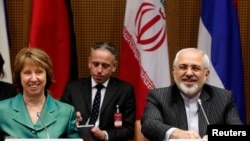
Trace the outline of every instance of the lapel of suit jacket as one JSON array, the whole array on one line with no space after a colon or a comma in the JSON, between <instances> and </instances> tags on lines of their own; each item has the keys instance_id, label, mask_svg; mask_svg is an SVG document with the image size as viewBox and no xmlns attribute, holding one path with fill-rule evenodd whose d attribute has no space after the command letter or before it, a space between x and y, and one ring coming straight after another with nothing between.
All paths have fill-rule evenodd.
<instances>
[{"instance_id":1,"label":"lapel of suit jacket","mask_svg":"<svg viewBox=\"0 0 250 141\"><path fill-rule=\"evenodd\" d=\"M16 114L13 118L15 121L19 123L32 129L34 129L34 125L31 121L29 115L29 114L24 103L23 98L21 94L18 95L18 96L13 99L13 108L15 112L16 110ZM55 111L55 104L50 95L48 95L46 99L46 101L45 105L41 114L41 118L43 121L46 127L48 127L48 126L56 121L55 117L51 114L51 113ZM39 130L43 130L44 128L43 124L42 123L38 121L37 126L39 126L35 129Z\"/></svg>"},{"instance_id":2,"label":"lapel of suit jacket","mask_svg":"<svg viewBox=\"0 0 250 141\"><path fill-rule=\"evenodd\" d=\"M105 108L110 102L110 101L114 96L116 93L115 93L117 89L117 85L116 87L117 84L115 80L111 77L107 86L104 99L102 105L101 110L101 114Z\"/></svg>"},{"instance_id":3,"label":"lapel of suit jacket","mask_svg":"<svg viewBox=\"0 0 250 141\"><path fill-rule=\"evenodd\" d=\"M26 126L33 129L34 127L33 123L31 121L28 113L24 102L23 99L22 94L19 93L15 98L14 96L12 107L13 107L13 111L17 113L16 114L13 118L13 120L14 120L19 123L23 125L24 126Z\"/></svg>"},{"instance_id":4,"label":"lapel of suit jacket","mask_svg":"<svg viewBox=\"0 0 250 141\"><path fill-rule=\"evenodd\" d=\"M206 90L203 89L201 92L200 97L204 111L209 121L210 117L209 119L210 115L210 103L208 101L210 97ZM201 136L202 134L202 136L207 134L207 127L208 125L205 117L202 111L200 106L198 106L198 110L199 124L199 132Z\"/></svg>"},{"instance_id":5,"label":"lapel of suit jacket","mask_svg":"<svg viewBox=\"0 0 250 141\"><path fill-rule=\"evenodd\" d=\"M173 112L175 112L176 117L175 120L177 127L180 127L182 129L188 130L187 117L184 101L183 98L181 96L180 92L177 87L178 86L174 85L171 93L173 98L174 103L175 103L174 107Z\"/></svg>"},{"instance_id":6,"label":"lapel of suit jacket","mask_svg":"<svg viewBox=\"0 0 250 141\"><path fill-rule=\"evenodd\" d=\"M56 117L57 115L55 111L60 109L56 109L56 107L55 100L50 96L52 95L47 94L46 102L41 113L41 117L38 122L37 124L38 128L36 129L41 130L39 129L43 130L44 128L43 123L44 123L46 127L47 127L56 122Z\"/></svg>"},{"instance_id":7,"label":"lapel of suit jacket","mask_svg":"<svg viewBox=\"0 0 250 141\"><path fill-rule=\"evenodd\" d=\"M91 81L91 77L87 77L89 78L83 80L81 88L81 94L83 98L84 99L79 100L79 102L82 102L86 104L82 106L86 106L87 108L85 109L89 110L85 113L81 113L83 114L87 114L83 116L89 117L91 113L92 101L92 88ZM86 117L85 119L87 119Z\"/></svg>"}]
</instances>

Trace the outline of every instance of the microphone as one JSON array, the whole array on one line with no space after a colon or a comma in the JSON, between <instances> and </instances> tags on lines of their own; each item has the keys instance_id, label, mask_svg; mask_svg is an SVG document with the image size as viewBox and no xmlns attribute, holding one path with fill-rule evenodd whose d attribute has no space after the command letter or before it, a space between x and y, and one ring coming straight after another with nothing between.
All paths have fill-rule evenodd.
<instances>
[{"instance_id":1,"label":"microphone","mask_svg":"<svg viewBox=\"0 0 250 141\"><path fill-rule=\"evenodd\" d=\"M45 124L41 118L41 113L39 112L37 112L37 116L41 122L43 127L45 130L46 131L47 139L51 138L49 137L49 133L46 126L45 125Z\"/></svg>"},{"instance_id":2,"label":"microphone","mask_svg":"<svg viewBox=\"0 0 250 141\"><path fill-rule=\"evenodd\" d=\"M207 123L207 125L211 125L210 124L207 117L202 105L200 97L197 101L200 106L200 107L205 118Z\"/></svg>"}]
</instances>

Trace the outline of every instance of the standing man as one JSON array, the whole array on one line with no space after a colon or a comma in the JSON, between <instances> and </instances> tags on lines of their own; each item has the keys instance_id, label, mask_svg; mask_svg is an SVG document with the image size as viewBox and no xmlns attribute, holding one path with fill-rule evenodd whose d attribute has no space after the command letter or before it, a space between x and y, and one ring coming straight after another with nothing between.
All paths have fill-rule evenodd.
<instances>
[{"instance_id":1,"label":"standing man","mask_svg":"<svg viewBox=\"0 0 250 141\"><path fill-rule=\"evenodd\" d=\"M148 95L145 110L141 122L142 126L141 130L145 137L152 141L160 141L172 139L194 139L207 138L207 125L212 124L243 124L240 120L236 106L234 102L232 92L227 90L206 84L205 84L210 72L209 69L210 62L208 56L201 50L194 48L187 48L181 50L177 53L173 63L173 75L175 82L172 86L151 90Z\"/></svg>"},{"instance_id":2,"label":"standing man","mask_svg":"<svg viewBox=\"0 0 250 141\"><path fill-rule=\"evenodd\" d=\"M124 141L132 140L134 137L135 111L135 98L134 89L131 85L112 76L112 74L116 71L117 65L116 55L117 51L112 44L105 42L99 42L92 47L90 56L88 62L88 67L89 67L91 76L86 78L81 79L73 82L68 83L62 96L61 101L68 103L72 105L76 108L78 119L77 124L94 124L95 126L91 130L97 140ZM118 122L119 126L114 126L114 115L117 111L122 114L122 122ZM96 98L95 97L99 91L100 93L100 102L94 102ZM101 85L100 89L95 86ZM98 103L97 107L95 103Z\"/></svg>"}]
</instances>

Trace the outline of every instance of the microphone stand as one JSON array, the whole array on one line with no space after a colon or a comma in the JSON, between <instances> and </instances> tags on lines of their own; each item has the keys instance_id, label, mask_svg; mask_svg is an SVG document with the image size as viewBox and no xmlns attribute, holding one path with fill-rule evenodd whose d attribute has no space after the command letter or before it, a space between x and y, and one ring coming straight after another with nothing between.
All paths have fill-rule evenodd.
<instances>
[{"instance_id":1,"label":"microphone stand","mask_svg":"<svg viewBox=\"0 0 250 141\"><path fill-rule=\"evenodd\" d=\"M198 99L197 101L201 108L203 114L205 118L208 125L210 125L210 124L207 117L202 105L201 100L202 99Z\"/></svg>"},{"instance_id":2,"label":"microphone stand","mask_svg":"<svg viewBox=\"0 0 250 141\"><path fill-rule=\"evenodd\" d=\"M45 124L41 118L40 114L42 113L38 112L37 111L37 116L41 122L45 130L47 135L47 139L51 138L49 136L49 134L47 128Z\"/></svg>"}]
</instances>

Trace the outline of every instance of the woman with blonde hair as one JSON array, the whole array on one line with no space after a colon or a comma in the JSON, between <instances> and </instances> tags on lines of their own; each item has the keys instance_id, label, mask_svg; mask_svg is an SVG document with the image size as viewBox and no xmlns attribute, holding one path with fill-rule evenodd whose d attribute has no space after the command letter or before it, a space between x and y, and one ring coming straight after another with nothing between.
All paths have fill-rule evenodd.
<instances>
[{"instance_id":1,"label":"woman with blonde hair","mask_svg":"<svg viewBox=\"0 0 250 141\"><path fill-rule=\"evenodd\" d=\"M24 48L17 53L14 64L14 71L13 75L14 79L14 83L17 85L19 93L14 97L0 102L0 114L1 112L0 121L0 130L7 136L18 138L79 138L78 130L75 124L76 120L75 110L73 106L59 101L52 97L48 90L53 82L53 72L52 65L51 61L49 57L43 50L35 48ZM4 135L0 138L3 139Z\"/></svg>"}]
</instances>

